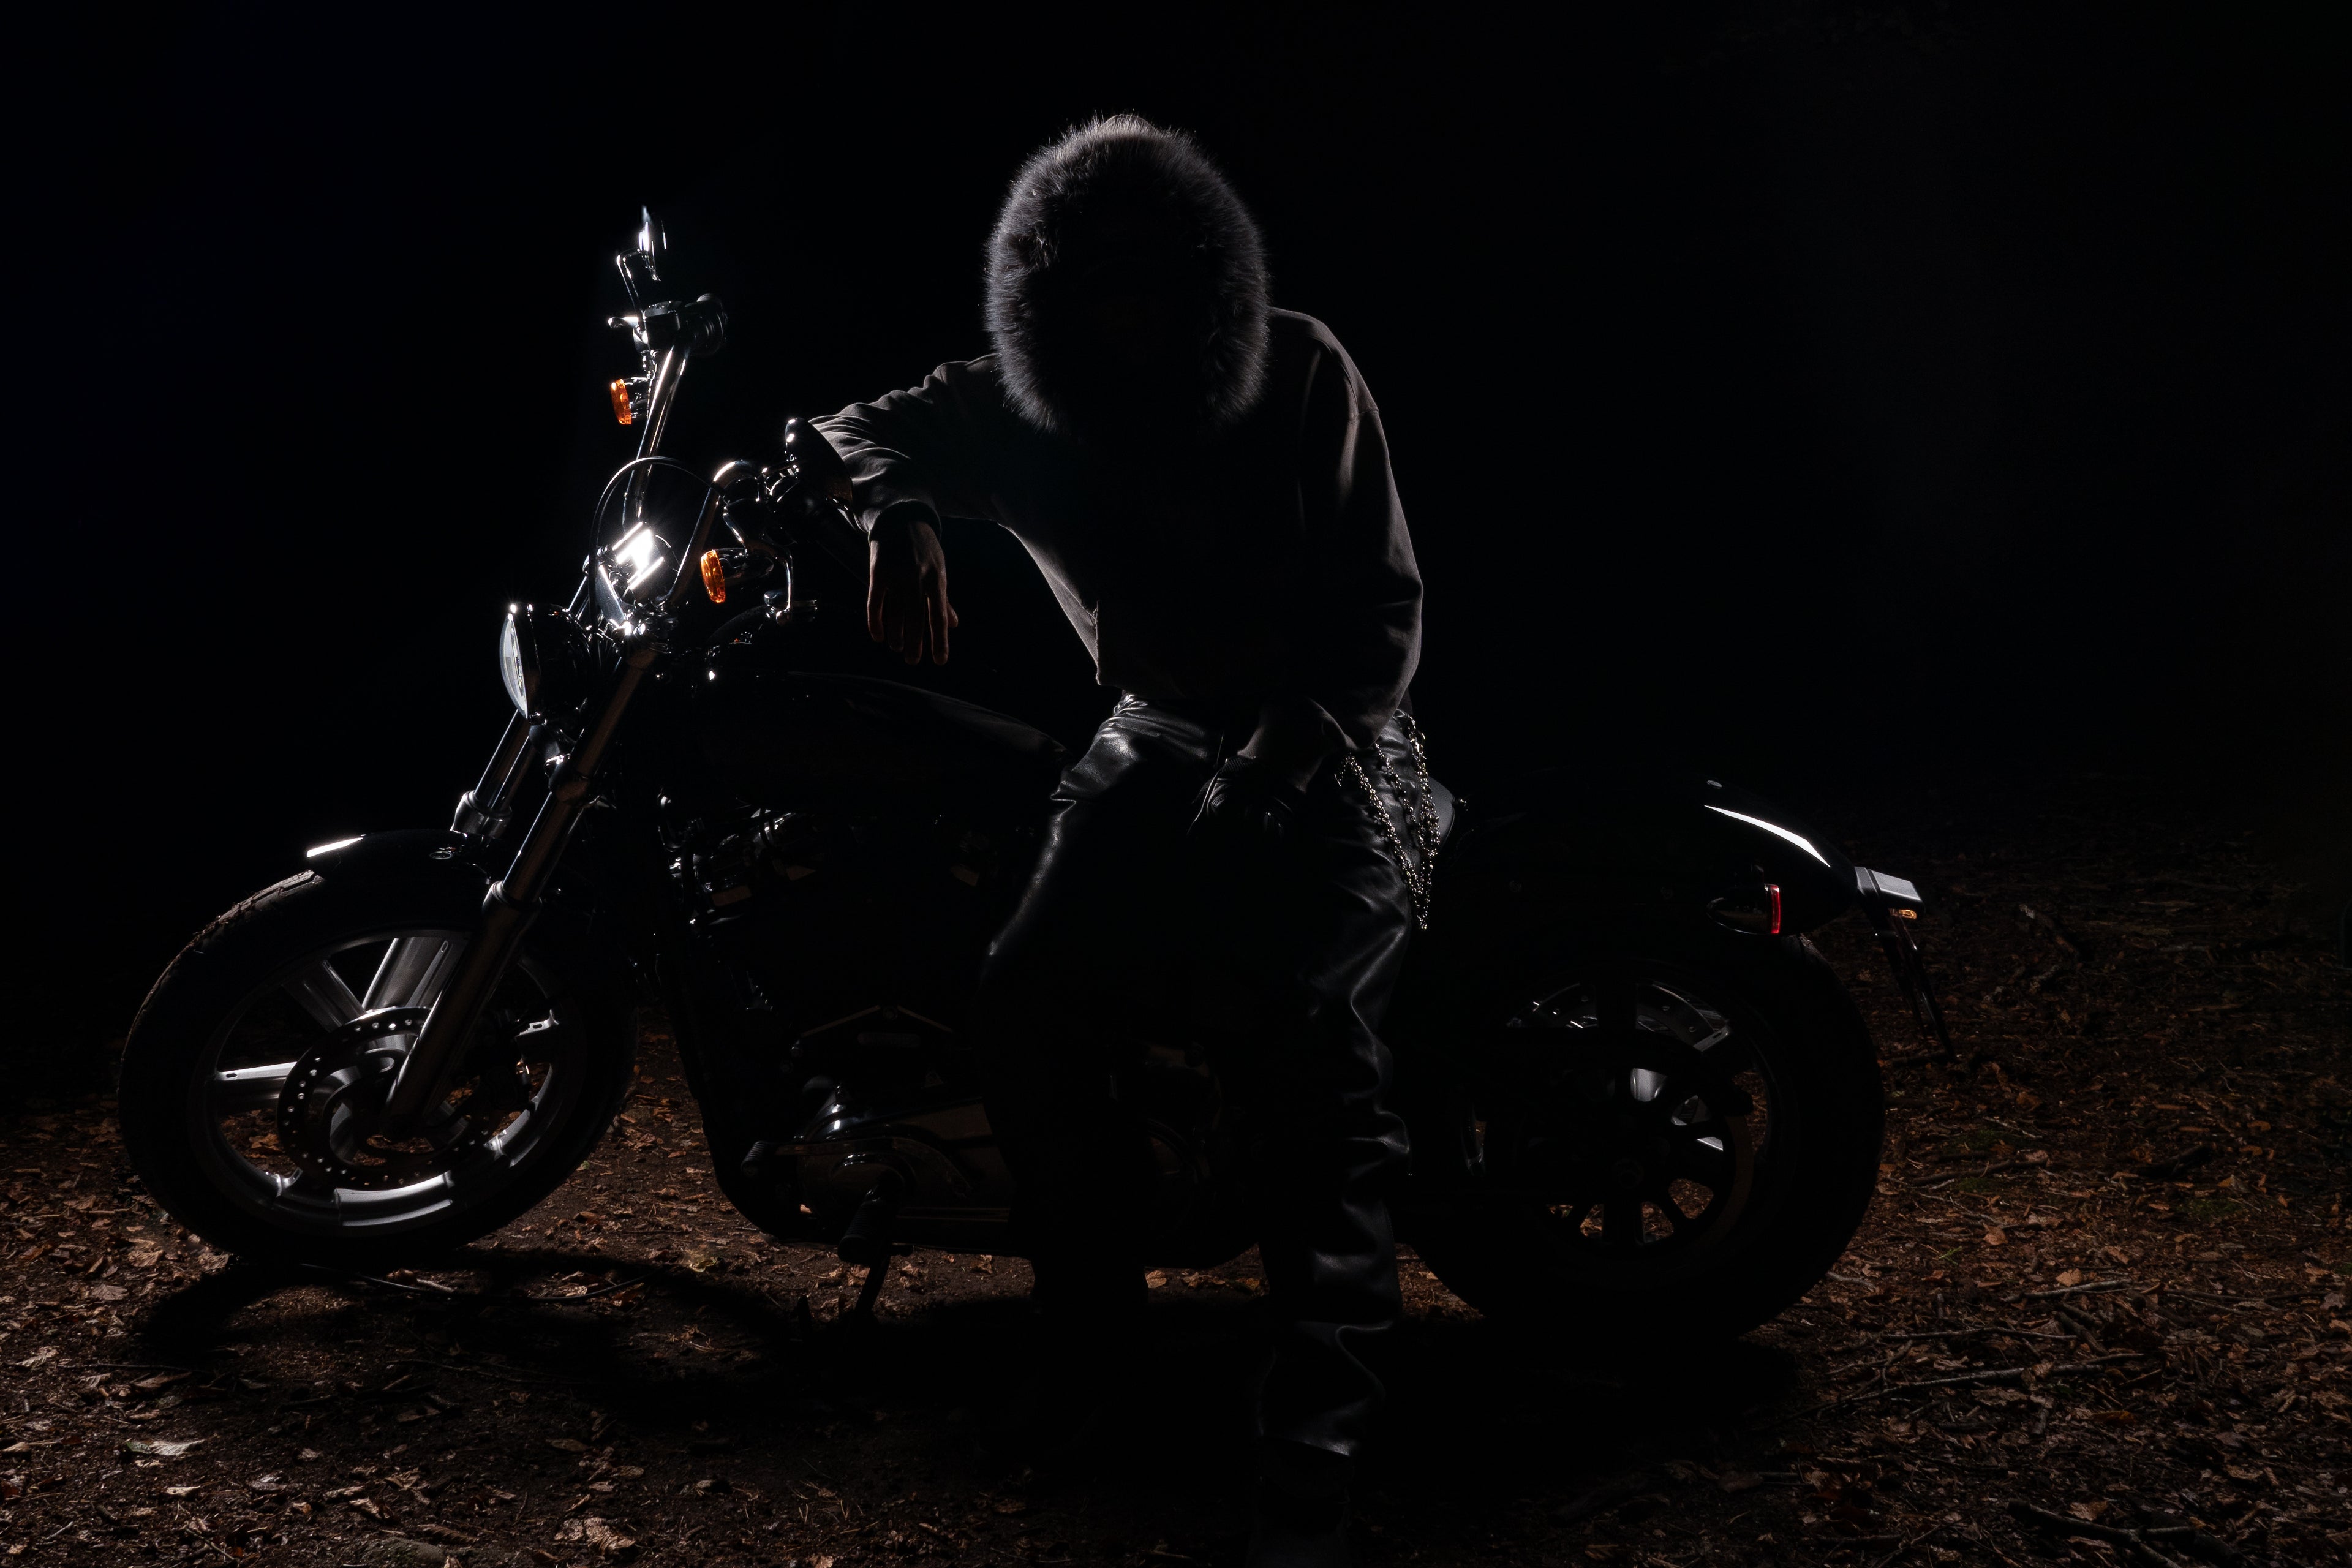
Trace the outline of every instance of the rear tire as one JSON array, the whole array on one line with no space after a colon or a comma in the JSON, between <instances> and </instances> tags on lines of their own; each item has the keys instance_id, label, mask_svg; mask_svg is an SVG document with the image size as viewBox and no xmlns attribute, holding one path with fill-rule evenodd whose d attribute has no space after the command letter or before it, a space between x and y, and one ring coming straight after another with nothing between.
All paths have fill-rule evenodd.
<instances>
[{"instance_id":1,"label":"rear tire","mask_svg":"<svg viewBox=\"0 0 2352 1568\"><path fill-rule=\"evenodd\" d=\"M1822 1279L1858 1230L1876 1185L1884 1110L1875 1049L1856 1010L1819 953L1801 939L1763 940L1728 935L1656 941L1634 950L1588 949L1515 965L1521 980L1496 987L1479 1026L1507 1029L1483 1081L1415 1130L1417 1171L1444 1163L1449 1138L1462 1141L1470 1201L1427 1212L1412 1237L1427 1264L1461 1298L1500 1322L1613 1356L1730 1339L1785 1310ZM1601 1028L1601 991L1620 997L1621 1028Z\"/></svg>"},{"instance_id":2,"label":"rear tire","mask_svg":"<svg viewBox=\"0 0 2352 1568\"><path fill-rule=\"evenodd\" d=\"M629 1080L635 1036L634 1010L558 910L541 917L492 1005L518 1040L512 1063L492 1063L460 1104L475 1107L443 1149L422 1139L387 1155L359 1146L348 1163L314 1152L307 1165L284 1142L283 1087L351 1035L350 1017L368 1013L382 1037L423 1016L479 913L479 888L425 879L365 881L306 872L258 893L215 920L176 957L143 1003L125 1047L118 1102L125 1148L150 1192L175 1218L215 1247L249 1259L317 1264L363 1271L429 1260L507 1225L545 1198L587 1156L616 1112Z\"/></svg>"}]
</instances>

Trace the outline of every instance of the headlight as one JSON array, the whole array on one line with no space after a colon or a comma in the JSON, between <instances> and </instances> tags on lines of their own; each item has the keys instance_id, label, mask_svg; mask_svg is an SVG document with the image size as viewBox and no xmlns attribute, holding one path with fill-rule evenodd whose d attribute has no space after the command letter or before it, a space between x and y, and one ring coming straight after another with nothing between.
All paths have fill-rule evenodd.
<instances>
[{"instance_id":1,"label":"headlight","mask_svg":"<svg viewBox=\"0 0 2352 1568\"><path fill-rule=\"evenodd\" d=\"M499 648L499 673L507 692L516 708L528 717L532 710L530 699L538 673L535 648L526 653L528 636L524 628L523 606L511 605L501 628Z\"/></svg>"},{"instance_id":2,"label":"headlight","mask_svg":"<svg viewBox=\"0 0 2352 1568\"><path fill-rule=\"evenodd\" d=\"M499 655L501 681L517 709L529 718L541 719L569 712L585 701L593 662L586 637L576 622L561 610L527 605L510 605L500 633Z\"/></svg>"}]
</instances>

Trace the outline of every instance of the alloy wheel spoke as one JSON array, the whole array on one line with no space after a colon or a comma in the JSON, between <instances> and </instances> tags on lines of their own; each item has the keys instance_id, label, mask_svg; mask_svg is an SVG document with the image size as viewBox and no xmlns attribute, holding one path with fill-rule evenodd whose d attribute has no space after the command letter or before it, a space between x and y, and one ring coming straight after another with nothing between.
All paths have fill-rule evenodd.
<instances>
[{"instance_id":1,"label":"alloy wheel spoke","mask_svg":"<svg viewBox=\"0 0 2352 1568\"><path fill-rule=\"evenodd\" d=\"M1662 1184L1646 1194L1649 1203L1659 1210L1667 1219L1675 1236L1681 1237L1696 1225L1696 1221L1685 1213L1673 1197L1669 1189Z\"/></svg>"},{"instance_id":2,"label":"alloy wheel spoke","mask_svg":"<svg viewBox=\"0 0 2352 1568\"><path fill-rule=\"evenodd\" d=\"M1733 1157L1727 1150L1717 1150L1692 1138L1675 1140L1665 1163L1672 1176L1691 1181L1712 1189L1719 1189L1731 1176L1735 1163Z\"/></svg>"},{"instance_id":3,"label":"alloy wheel spoke","mask_svg":"<svg viewBox=\"0 0 2352 1568\"><path fill-rule=\"evenodd\" d=\"M210 1103L215 1114L226 1115L268 1110L276 1106L285 1081L297 1064L290 1061L215 1071Z\"/></svg>"},{"instance_id":4,"label":"alloy wheel spoke","mask_svg":"<svg viewBox=\"0 0 2352 1568\"><path fill-rule=\"evenodd\" d=\"M1727 1078L1753 1069L1757 1064L1756 1053L1748 1035L1727 1025L1712 1036L1705 1053L1706 1072Z\"/></svg>"},{"instance_id":5,"label":"alloy wheel spoke","mask_svg":"<svg viewBox=\"0 0 2352 1568\"><path fill-rule=\"evenodd\" d=\"M328 961L321 959L304 969L285 983L283 989L324 1029L332 1032L357 1016L362 1009L359 999Z\"/></svg>"},{"instance_id":6,"label":"alloy wheel spoke","mask_svg":"<svg viewBox=\"0 0 2352 1568\"><path fill-rule=\"evenodd\" d=\"M391 941L370 984L364 1004L367 1010L426 1005L446 976L452 943L438 935L398 937Z\"/></svg>"},{"instance_id":7,"label":"alloy wheel spoke","mask_svg":"<svg viewBox=\"0 0 2352 1568\"><path fill-rule=\"evenodd\" d=\"M1640 1195L1635 1194L1614 1194L1603 1201L1601 1242L1607 1247L1630 1249L1641 1242L1643 1230L1643 1205Z\"/></svg>"}]
</instances>

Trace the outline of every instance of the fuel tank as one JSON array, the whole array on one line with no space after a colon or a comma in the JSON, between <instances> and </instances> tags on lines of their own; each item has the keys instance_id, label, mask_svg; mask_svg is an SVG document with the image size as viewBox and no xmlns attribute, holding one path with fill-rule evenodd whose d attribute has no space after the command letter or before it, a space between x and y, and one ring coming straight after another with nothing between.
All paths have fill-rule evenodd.
<instances>
[{"instance_id":1,"label":"fuel tank","mask_svg":"<svg viewBox=\"0 0 2352 1568\"><path fill-rule=\"evenodd\" d=\"M710 655L692 694L692 732L698 748L726 791L750 805L802 810L880 812L1002 826L1033 820L1042 814L1066 761L1065 748L1043 732L1008 716L956 699L883 679L783 668L751 650L720 647Z\"/></svg>"}]
</instances>

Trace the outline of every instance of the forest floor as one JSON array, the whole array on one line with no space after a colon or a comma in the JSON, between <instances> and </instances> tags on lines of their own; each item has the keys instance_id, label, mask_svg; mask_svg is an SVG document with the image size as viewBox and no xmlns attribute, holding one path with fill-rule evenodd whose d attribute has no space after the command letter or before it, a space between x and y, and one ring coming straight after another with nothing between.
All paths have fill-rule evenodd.
<instances>
[{"instance_id":1,"label":"forest floor","mask_svg":"<svg viewBox=\"0 0 2352 1568\"><path fill-rule=\"evenodd\" d=\"M1362 1481L1355 1539L1365 1563L1699 1564L2352 1562L2351 1257L2340 1214L2352 1133L2347 984L2312 898L2196 802L2134 782L2090 777L1948 805L1910 803L1900 829L1846 824L1856 858L1917 879L1937 906L1920 930L1950 1001L1958 1060L1934 1063L1853 918L1819 933L1880 1039L1892 1108L1878 1200L1847 1257L1805 1301L1737 1343L1633 1366L1604 1346L1531 1345L1485 1321L1407 1258L1408 1322L1390 1368L1395 1396ZM974 1411L996 1385L1028 1278L1014 1260L920 1253L892 1272L875 1333L858 1340L834 1324L856 1279L824 1253L752 1232L716 1194L673 1055L655 1026L623 1121L589 1163L537 1212L442 1272L382 1280L261 1272L212 1253L155 1210L124 1164L105 1100L31 1104L0 1121L0 1561L528 1567L612 1563L833 1568L893 1562L1138 1565L1234 1563L1244 1525L1245 1387L1259 1286L1253 1260L1156 1282L1150 1380L1131 1390L1131 1419L1084 1473L990 1473L972 1460Z\"/></svg>"}]
</instances>

